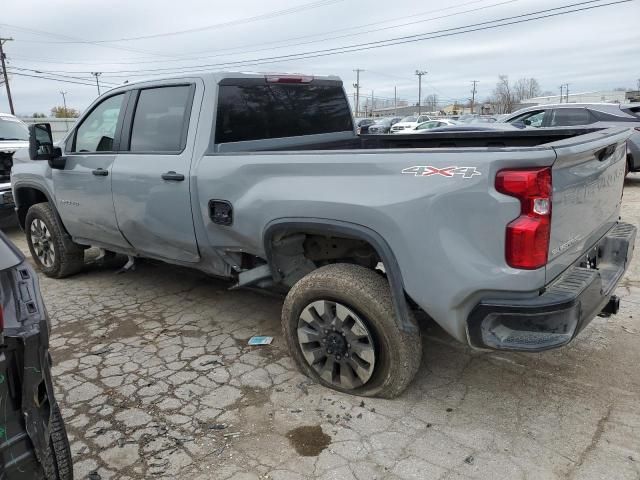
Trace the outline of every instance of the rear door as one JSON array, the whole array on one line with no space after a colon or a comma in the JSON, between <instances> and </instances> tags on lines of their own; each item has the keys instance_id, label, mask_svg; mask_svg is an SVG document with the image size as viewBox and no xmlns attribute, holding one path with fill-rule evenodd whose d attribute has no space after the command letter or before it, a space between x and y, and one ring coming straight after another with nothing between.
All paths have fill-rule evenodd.
<instances>
[{"instance_id":1,"label":"rear door","mask_svg":"<svg viewBox=\"0 0 640 480\"><path fill-rule=\"evenodd\" d=\"M108 96L95 105L89 114L83 118L66 144L65 149L66 164L63 170L53 169L52 174L57 208L69 233L78 240L85 240L90 244L97 244L125 248L129 246L119 230L117 225L111 190L111 177L113 164L116 159L120 132L129 91Z\"/></svg>"},{"instance_id":2,"label":"rear door","mask_svg":"<svg viewBox=\"0 0 640 480\"><path fill-rule=\"evenodd\" d=\"M123 145L113 165L113 197L118 225L123 234L139 253L159 258L185 262L197 262L199 255L195 235L190 196L190 170L199 110L192 105L200 105L204 87L201 80L173 82L134 91L123 129Z\"/></svg>"},{"instance_id":3,"label":"rear door","mask_svg":"<svg viewBox=\"0 0 640 480\"><path fill-rule=\"evenodd\" d=\"M549 144L555 150L557 157L552 169L553 186L551 232L547 270L547 281L551 280L586 253L618 220L621 203L625 171L626 140L630 133L628 129L616 128L600 131Z\"/></svg>"}]
</instances>

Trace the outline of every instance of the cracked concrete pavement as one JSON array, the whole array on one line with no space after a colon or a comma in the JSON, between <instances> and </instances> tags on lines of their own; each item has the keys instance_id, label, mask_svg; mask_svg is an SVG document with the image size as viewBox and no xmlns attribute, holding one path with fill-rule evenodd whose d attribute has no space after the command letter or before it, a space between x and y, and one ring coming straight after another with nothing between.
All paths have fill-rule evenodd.
<instances>
[{"instance_id":1,"label":"cracked concrete pavement","mask_svg":"<svg viewBox=\"0 0 640 480\"><path fill-rule=\"evenodd\" d=\"M71 442L76 479L108 479L171 478L237 480L372 479L640 479L640 253L616 292L623 298L620 314L610 318L596 318L569 347L540 354L477 352L454 341L433 324L424 325L424 360L416 380L399 400L362 399L337 393L312 383L298 372L288 356L279 326L281 300L247 291L227 291L227 284L193 271L156 263L142 263L136 271L119 276L107 268L90 267L83 273L63 281L41 277L41 287L52 321L51 353L54 361L54 380ZM640 174L632 174L625 184L623 220L638 225L640 216ZM271 346L248 347L247 339L255 334L275 336ZM27 253L22 232L11 230L8 235Z\"/></svg>"}]
</instances>

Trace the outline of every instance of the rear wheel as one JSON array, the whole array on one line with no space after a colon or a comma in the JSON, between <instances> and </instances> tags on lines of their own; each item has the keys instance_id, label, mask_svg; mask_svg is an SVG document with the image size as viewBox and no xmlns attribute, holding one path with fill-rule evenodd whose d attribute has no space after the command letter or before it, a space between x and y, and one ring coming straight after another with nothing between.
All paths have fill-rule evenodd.
<instances>
[{"instance_id":1,"label":"rear wheel","mask_svg":"<svg viewBox=\"0 0 640 480\"><path fill-rule=\"evenodd\" d=\"M28 245L32 256L35 262L45 275L55 278L61 278L72 275L81 271L84 265L84 249L72 241L64 234L64 230L48 202L32 205L26 214L25 229Z\"/></svg>"},{"instance_id":2,"label":"rear wheel","mask_svg":"<svg viewBox=\"0 0 640 480\"><path fill-rule=\"evenodd\" d=\"M398 396L409 384L419 368L422 352L420 334L409 334L398 330L390 289L386 279L374 271L357 265L345 264L334 264L317 269L298 281L288 294L283 307L282 318L283 330L292 356L303 372L325 386L350 394L391 398Z\"/></svg>"}]
</instances>

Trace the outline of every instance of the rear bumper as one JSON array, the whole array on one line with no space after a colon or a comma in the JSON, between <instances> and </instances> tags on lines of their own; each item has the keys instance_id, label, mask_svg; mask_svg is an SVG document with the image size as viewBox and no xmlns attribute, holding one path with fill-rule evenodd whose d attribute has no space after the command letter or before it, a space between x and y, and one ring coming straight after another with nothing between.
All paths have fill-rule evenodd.
<instances>
[{"instance_id":1,"label":"rear bumper","mask_svg":"<svg viewBox=\"0 0 640 480\"><path fill-rule=\"evenodd\" d=\"M608 305L614 290L627 268L632 257L637 228L629 224L619 223L602 238L594 248L592 258L597 258L596 268L587 268L586 259L572 266L547 286L543 293L536 297L522 300L490 299L481 301L473 310L467 320L468 337L471 345L478 348L520 351L540 351L558 347L568 343L596 316Z\"/></svg>"}]
</instances>

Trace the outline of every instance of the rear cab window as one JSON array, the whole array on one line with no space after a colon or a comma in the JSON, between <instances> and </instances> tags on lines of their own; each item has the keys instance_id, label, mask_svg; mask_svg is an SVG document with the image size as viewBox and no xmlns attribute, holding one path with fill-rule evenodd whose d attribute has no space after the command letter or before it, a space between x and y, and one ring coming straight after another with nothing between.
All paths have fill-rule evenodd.
<instances>
[{"instance_id":1,"label":"rear cab window","mask_svg":"<svg viewBox=\"0 0 640 480\"><path fill-rule=\"evenodd\" d=\"M314 79L307 83L272 83L263 78L245 78L241 79L225 79L220 82L215 130L215 144L293 137L342 132L353 132L353 122L348 102L340 81Z\"/></svg>"}]
</instances>

